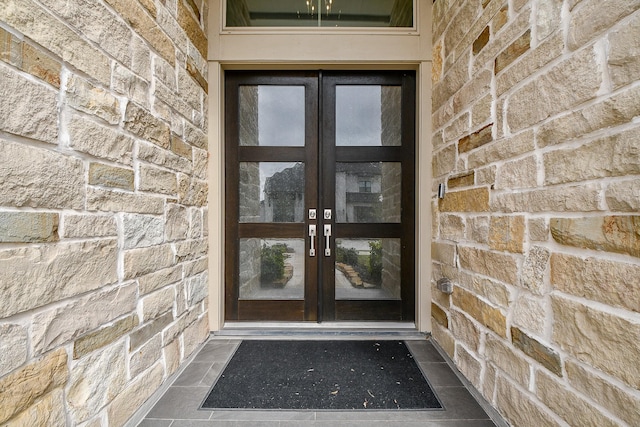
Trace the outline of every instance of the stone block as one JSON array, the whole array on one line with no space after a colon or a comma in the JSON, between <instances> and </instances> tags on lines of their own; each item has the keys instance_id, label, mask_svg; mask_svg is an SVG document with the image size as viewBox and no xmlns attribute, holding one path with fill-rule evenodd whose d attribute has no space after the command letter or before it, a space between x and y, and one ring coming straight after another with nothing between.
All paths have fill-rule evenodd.
<instances>
[{"instance_id":1,"label":"stone block","mask_svg":"<svg viewBox=\"0 0 640 427\"><path fill-rule=\"evenodd\" d=\"M510 128L513 132L529 127L561 112L568 110L581 103L596 97L602 82L602 78L594 49L584 49L574 54L545 73L524 85L510 96L507 113L507 121Z\"/></svg>"},{"instance_id":2,"label":"stone block","mask_svg":"<svg viewBox=\"0 0 640 427\"><path fill-rule=\"evenodd\" d=\"M502 337L506 337L506 318L498 308L496 308L481 300L473 294L459 287L455 287L452 299L453 304L462 311L468 314L481 324L487 327Z\"/></svg>"},{"instance_id":3,"label":"stone block","mask_svg":"<svg viewBox=\"0 0 640 427\"><path fill-rule=\"evenodd\" d=\"M544 336L545 332L547 313L547 303L545 299L524 292L520 292L513 306L511 323L516 326L539 336Z\"/></svg>"},{"instance_id":4,"label":"stone block","mask_svg":"<svg viewBox=\"0 0 640 427\"><path fill-rule=\"evenodd\" d=\"M151 144L142 143L139 143L138 155L139 159L169 169L189 174L192 173L193 168L191 161L175 154L168 150L165 150Z\"/></svg>"},{"instance_id":5,"label":"stone block","mask_svg":"<svg viewBox=\"0 0 640 427\"><path fill-rule=\"evenodd\" d=\"M0 20L19 31L27 37L53 53L69 64L106 85L110 84L110 60L100 51L33 0L27 0L20 3L19 7L8 7L0 9Z\"/></svg>"},{"instance_id":6,"label":"stone block","mask_svg":"<svg viewBox=\"0 0 640 427\"><path fill-rule=\"evenodd\" d=\"M599 216L597 217L573 218L551 218L550 223L551 233L555 241L561 244L582 248L626 254L640 258L640 216Z\"/></svg>"},{"instance_id":7,"label":"stone block","mask_svg":"<svg viewBox=\"0 0 640 427\"><path fill-rule=\"evenodd\" d=\"M534 136L533 131L526 131L514 136L500 139L489 145L486 145L468 154L468 164L470 168L475 168L499 161L518 156L525 153L533 151L535 147Z\"/></svg>"},{"instance_id":8,"label":"stone block","mask_svg":"<svg viewBox=\"0 0 640 427\"><path fill-rule=\"evenodd\" d=\"M22 365L27 361L28 351L27 342L27 328L19 324L6 323L0 325L0 336L2 336L0 343L0 353L2 356L0 359L0 377L1 377Z\"/></svg>"},{"instance_id":9,"label":"stone block","mask_svg":"<svg viewBox=\"0 0 640 427\"><path fill-rule=\"evenodd\" d=\"M197 208L191 208L191 213L189 235L189 239L199 239L203 237L203 217L201 209Z\"/></svg>"},{"instance_id":10,"label":"stone block","mask_svg":"<svg viewBox=\"0 0 640 427\"><path fill-rule=\"evenodd\" d=\"M81 337L74 342L73 351L73 359L79 359L96 350L104 347L118 340L139 325L138 315L134 313L115 321L111 324Z\"/></svg>"},{"instance_id":11,"label":"stone block","mask_svg":"<svg viewBox=\"0 0 640 427\"><path fill-rule=\"evenodd\" d=\"M525 223L524 216L494 216L490 217L489 236L488 242L490 248L494 250L521 253L523 252L523 246L525 230Z\"/></svg>"},{"instance_id":12,"label":"stone block","mask_svg":"<svg viewBox=\"0 0 640 427\"><path fill-rule=\"evenodd\" d=\"M145 295L161 288L181 281L183 276L183 266L175 266L143 276L138 279L140 295ZM186 273L185 276L189 276Z\"/></svg>"},{"instance_id":13,"label":"stone block","mask_svg":"<svg viewBox=\"0 0 640 427\"><path fill-rule=\"evenodd\" d=\"M489 235L489 216L475 216L468 219L467 236L468 239L479 243L488 243Z\"/></svg>"},{"instance_id":14,"label":"stone block","mask_svg":"<svg viewBox=\"0 0 640 427\"><path fill-rule=\"evenodd\" d=\"M474 55L478 54L484 47L489 42L490 36L490 30L489 26L487 26L478 37L474 42L472 46L472 50Z\"/></svg>"},{"instance_id":15,"label":"stone block","mask_svg":"<svg viewBox=\"0 0 640 427\"><path fill-rule=\"evenodd\" d=\"M438 109L445 104L446 101L451 98L454 94L460 90L468 80L469 58L469 54L463 54L445 73L443 77L433 88L432 103L432 107L434 111Z\"/></svg>"},{"instance_id":16,"label":"stone block","mask_svg":"<svg viewBox=\"0 0 640 427\"><path fill-rule=\"evenodd\" d=\"M90 163L89 168L89 184L92 185L119 188L132 191L134 188L134 174L133 170L97 163Z\"/></svg>"},{"instance_id":17,"label":"stone block","mask_svg":"<svg viewBox=\"0 0 640 427\"><path fill-rule=\"evenodd\" d=\"M510 424L516 426L556 427L563 425L560 421L555 419L553 415L541 405L537 403L535 398L528 393L518 388L508 380L499 375L496 387L496 404L497 408Z\"/></svg>"},{"instance_id":18,"label":"stone block","mask_svg":"<svg viewBox=\"0 0 640 427\"><path fill-rule=\"evenodd\" d=\"M55 59L36 46L29 43L22 43L22 62L21 69L30 74L48 83L58 89L60 88L60 80L61 64Z\"/></svg>"},{"instance_id":19,"label":"stone block","mask_svg":"<svg viewBox=\"0 0 640 427\"><path fill-rule=\"evenodd\" d=\"M168 241L181 240L186 238L189 230L189 221L188 210L183 206L176 204L167 204L165 224L166 236Z\"/></svg>"},{"instance_id":20,"label":"stone block","mask_svg":"<svg viewBox=\"0 0 640 427\"><path fill-rule=\"evenodd\" d=\"M67 214L63 216L63 220L62 237L67 238L82 238L105 237L113 237L117 236L117 226L114 216L108 215Z\"/></svg>"},{"instance_id":21,"label":"stone block","mask_svg":"<svg viewBox=\"0 0 640 427\"><path fill-rule=\"evenodd\" d=\"M0 79L3 83L0 87L0 129L6 132L31 138L54 144L58 142L59 129L58 125L56 92L45 85L34 82L25 78L16 72L4 66L0 66Z\"/></svg>"},{"instance_id":22,"label":"stone block","mask_svg":"<svg viewBox=\"0 0 640 427\"><path fill-rule=\"evenodd\" d=\"M133 37L131 45L132 53L131 70L143 79L149 83L152 79L152 69L151 52L147 43L142 39L138 37ZM155 57L156 61L163 60L159 57Z\"/></svg>"},{"instance_id":23,"label":"stone block","mask_svg":"<svg viewBox=\"0 0 640 427\"><path fill-rule=\"evenodd\" d=\"M155 99L152 98L153 105L153 109L166 120L168 121L172 114L177 113L183 117L191 119L195 113L190 105L186 103L182 97L176 95L175 91L166 87L164 84L156 80L153 94ZM172 113L171 109L176 110Z\"/></svg>"},{"instance_id":24,"label":"stone block","mask_svg":"<svg viewBox=\"0 0 640 427\"><path fill-rule=\"evenodd\" d=\"M163 213L164 201L162 198L148 195L129 193L98 188L87 188L87 210L91 211L112 212L126 212L144 214L154 214L159 215Z\"/></svg>"},{"instance_id":25,"label":"stone block","mask_svg":"<svg viewBox=\"0 0 640 427\"><path fill-rule=\"evenodd\" d=\"M640 179L633 179L629 181L614 182L609 184L606 189L605 195L607 204L612 211L625 212L640 212L640 198L636 195L640 194Z\"/></svg>"},{"instance_id":26,"label":"stone block","mask_svg":"<svg viewBox=\"0 0 640 427\"><path fill-rule=\"evenodd\" d=\"M130 358L129 365L130 377L135 378L136 377L160 360L162 356L162 339L160 335L157 335L132 354Z\"/></svg>"},{"instance_id":27,"label":"stone block","mask_svg":"<svg viewBox=\"0 0 640 427\"><path fill-rule=\"evenodd\" d=\"M448 329L442 326L437 323L432 323L432 337L436 343L440 346L449 357L453 360L455 353L455 339Z\"/></svg>"},{"instance_id":28,"label":"stone block","mask_svg":"<svg viewBox=\"0 0 640 427\"><path fill-rule=\"evenodd\" d=\"M493 123L485 126L479 130L475 132L470 135L463 138L458 142L458 149L459 153L464 153L475 149L489 143L493 141L492 133L492 129Z\"/></svg>"},{"instance_id":29,"label":"stone block","mask_svg":"<svg viewBox=\"0 0 640 427\"><path fill-rule=\"evenodd\" d=\"M22 54L23 44L21 40L11 33L0 28L0 60L8 63L18 68L21 67L22 61Z\"/></svg>"},{"instance_id":30,"label":"stone block","mask_svg":"<svg viewBox=\"0 0 640 427\"><path fill-rule=\"evenodd\" d=\"M198 21L194 17L191 8L186 7L183 1L177 1L178 10L177 19L178 24L183 28L187 36L203 58L207 58L207 49L208 43L206 35Z\"/></svg>"},{"instance_id":31,"label":"stone block","mask_svg":"<svg viewBox=\"0 0 640 427\"><path fill-rule=\"evenodd\" d=\"M511 293L510 288L506 285L497 281L485 278L472 274L469 275L471 284L465 287L488 300L493 304L506 309L509 307L513 299Z\"/></svg>"},{"instance_id":32,"label":"stone block","mask_svg":"<svg viewBox=\"0 0 640 427\"><path fill-rule=\"evenodd\" d=\"M609 177L635 175L640 174L640 150L637 142L640 137L640 126L620 133L604 137L575 148L551 151L543 155L545 171L545 184L550 185L556 184L577 182ZM567 168L566 164L571 164L572 168Z\"/></svg>"},{"instance_id":33,"label":"stone block","mask_svg":"<svg viewBox=\"0 0 640 427\"><path fill-rule=\"evenodd\" d=\"M542 0L537 5L535 12L536 40L539 41L543 40L552 34L557 32L561 25L562 8L563 4L562 0Z\"/></svg>"},{"instance_id":34,"label":"stone block","mask_svg":"<svg viewBox=\"0 0 640 427\"><path fill-rule=\"evenodd\" d=\"M523 388L527 388L530 380L530 366L528 361L517 352L506 342L491 335L487 335L484 352L487 362L496 367L498 371L503 373L515 381Z\"/></svg>"},{"instance_id":35,"label":"stone block","mask_svg":"<svg viewBox=\"0 0 640 427\"><path fill-rule=\"evenodd\" d=\"M471 189L454 192L449 192L446 194L444 199L439 199L439 210L442 212L489 212L489 190L485 187Z\"/></svg>"},{"instance_id":36,"label":"stone block","mask_svg":"<svg viewBox=\"0 0 640 427\"><path fill-rule=\"evenodd\" d=\"M543 371L538 371L536 377L536 394L544 404L565 420L568 424L589 427L611 427L621 425L605 415L596 407L590 402L581 397L572 390L565 384L560 382Z\"/></svg>"},{"instance_id":37,"label":"stone block","mask_svg":"<svg viewBox=\"0 0 640 427\"><path fill-rule=\"evenodd\" d=\"M186 69L189 75L195 80L205 93L208 93L208 83L206 79L197 67L192 59L188 56L186 65Z\"/></svg>"},{"instance_id":38,"label":"stone block","mask_svg":"<svg viewBox=\"0 0 640 427\"><path fill-rule=\"evenodd\" d=\"M608 60L609 71L614 88L618 88L637 81L640 75L640 47L637 42L637 36L640 32L640 13L635 12L631 20L609 34L608 39L610 48ZM636 9L640 8L640 2L633 1L636 5Z\"/></svg>"},{"instance_id":39,"label":"stone block","mask_svg":"<svg viewBox=\"0 0 640 427\"><path fill-rule=\"evenodd\" d=\"M621 92L598 103L575 111L567 115L556 118L542 125L538 132L537 138L539 146L544 147L575 139L598 130L631 122L635 116L640 115L640 105L636 102L640 94L640 87L635 87Z\"/></svg>"},{"instance_id":40,"label":"stone block","mask_svg":"<svg viewBox=\"0 0 640 427\"><path fill-rule=\"evenodd\" d=\"M172 287L166 287L162 289L149 294L141 299L142 306L143 320L145 322L152 320L173 309L175 298L175 289Z\"/></svg>"},{"instance_id":41,"label":"stone block","mask_svg":"<svg viewBox=\"0 0 640 427\"><path fill-rule=\"evenodd\" d=\"M449 125L445 127L443 134L444 139L447 143L455 141L462 136L467 134L470 132L469 121L469 112L464 112L452 121Z\"/></svg>"},{"instance_id":42,"label":"stone block","mask_svg":"<svg viewBox=\"0 0 640 427\"><path fill-rule=\"evenodd\" d=\"M501 96L507 92L512 90L516 85L535 73L549 63L563 54L564 42L563 33L556 33L539 44L535 49L527 51L517 62L511 64L509 68L502 71L496 78L496 95Z\"/></svg>"},{"instance_id":43,"label":"stone block","mask_svg":"<svg viewBox=\"0 0 640 427\"><path fill-rule=\"evenodd\" d=\"M432 242L431 247L431 256L432 260L441 262L451 266L455 267L456 245L448 242Z\"/></svg>"},{"instance_id":44,"label":"stone block","mask_svg":"<svg viewBox=\"0 0 640 427\"><path fill-rule=\"evenodd\" d=\"M133 102L129 102L126 109L124 121L124 125L125 129L134 134L163 148L169 148L170 144L170 126L160 119L156 117L150 112Z\"/></svg>"},{"instance_id":45,"label":"stone block","mask_svg":"<svg viewBox=\"0 0 640 427\"><path fill-rule=\"evenodd\" d=\"M118 99L107 91L90 83L86 80L76 75L72 75L67 79L65 91L67 105L84 112L98 117L113 125L119 123L121 118L120 103Z\"/></svg>"},{"instance_id":46,"label":"stone block","mask_svg":"<svg viewBox=\"0 0 640 427\"><path fill-rule=\"evenodd\" d=\"M511 335L514 346L541 364L551 372L560 377L562 377L562 364L560 356L554 349L541 343L534 338L526 334L516 327L511 327Z\"/></svg>"},{"instance_id":47,"label":"stone block","mask_svg":"<svg viewBox=\"0 0 640 427\"><path fill-rule=\"evenodd\" d=\"M195 259L206 256L208 248L208 243L206 239L200 239L198 240L192 240L181 242L177 242L175 245L175 250L177 262L182 262Z\"/></svg>"},{"instance_id":48,"label":"stone block","mask_svg":"<svg viewBox=\"0 0 640 427\"><path fill-rule=\"evenodd\" d=\"M496 175L495 188L500 190L504 189L509 190L521 188L532 188L537 187L538 171L538 164L536 155L532 155L527 157L513 161L507 162L498 167Z\"/></svg>"},{"instance_id":49,"label":"stone block","mask_svg":"<svg viewBox=\"0 0 640 427\"><path fill-rule=\"evenodd\" d=\"M434 177L438 177L449 173L453 170L455 166L456 154L456 150L455 145L450 145L434 154L432 162L433 174Z\"/></svg>"},{"instance_id":50,"label":"stone block","mask_svg":"<svg viewBox=\"0 0 640 427\"><path fill-rule=\"evenodd\" d=\"M123 343L104 348L103 350L87 356L77 361L72 367L69 382L69 387L66 395L68 414L72 423L76 425L89 419L120 394L124 390L127 383L127 377L125 349Z\"/></svg>"},{"instance_id":51,"label":"stone block","mask_svg":"<svg viewBox=\"0 0 640 427\"><path fill-rule=\"evenodd\" d=\"M206 205L208 193L208 186L207 182L191 178L185 175L178 175L178 199L181 204L189 206L196 206L201 207Z\"/></svg>"},{"instance_id":52,"label":"stone block","mask_svg":"<svg viewBox=\"0 0 640 427\"><path fill-rule=\"evenodd\" d=\"M158 168L142 165L140 165L140 173L138 190L145 191L157 193L176 196L178 187L177 184L177 177L175 173Z\"/></svg>"},{"instance_id":53,"label":"stone block","mask_svg":"<svg viewBox=\"0 0 640 427\"><path fill-rule=\"evenodd\" d=\"M112 85L112 89L116 92L125 96L130 100L139 105L145 108L149 108L150 106L149 100L150 84L146 81L139 77L128 69L116 63L113 70Z\"/></svg>"},{"instance_id":54,"label":"stone block","mask_svg":"<svg viewBox=\"0 0 640 427\"><path fill-rule=\"evenodd\" d=\"M3 398L2 405L0 405L0 424L6 422L30 407L44 396L56 389L66 386L69 373L67 366L67 352L61 348L38 359L4 377L0 378L0 392Z\"/></svg>"},{"instance_id":55,"label":"stone block","mask_svg":"<svg viewBox=\"0 0 640 427\"><path fill-rule=\"evenodd\" d=\"M456 344L455 351L455 362L458 369L469 381L474 387L479 388L480 386L480 377L482 370L481 361L463 346L459 344Z\"/></svg>"},{"instance_id":56,"label":"stone block","mask_svg":"<svg viewBox=\"0 0 640 427\"><path fill-rule=\"evenodd\" d=\"M474 322L468 318L461 312L457 310L450 310L450 323L449 328L457 342L463 343L467 348L476 353L479 351L481 336L481 332ZM448 325L442 325L446 327Z\"/></svg>"},{"instance_id":57,"label":"stone block","mask_svg":"<svg viewBox=\"0 0 640 427\"><path fill-rule=\"evenodd\" d=\"M553 342L558 344L564 351L581 361L619 379L630 386L636 389L640 388L640 366L637 362L640 356L640 350L637 344L637 338L640 334L640 322L634 319L619 316L596 309L557 295L552 297L552 303L554 319L553 330Z\"/></svg>"},{"instance_id":58,"label":"stone block","mask_svg":"<svg viewBox=\"0 0 640 427\"><path fill-rule=\"evenodd\" d=\"M133 283L91 294L37 314L33 316L31 327L31 344L35 354L40 354L57 347L62 346L91 331L125 314L130 313L136 309L137 286Z\"/></svg>"},{"instance_id":59,"label":"stone block","mask_svg":"<svg viewBox=\"0 0 640 427\"><path fill-rule=\"evenodd\" d=\"M165 86L175 93L177 90L177 86L176 71L174 66L161 59L159 59L154 61L153 66L153 74L155 78L160 80Z\"/></svg>"},{"instance_id":60,"label":"stone block","mask_svg":"<svg viewBox=\"0 0 640 427\"><path fill-rule=\"evenodd\" d=\"M3 182L0 188L0 205L20 207L49 208L80 209L84 208L84 168L81 160L48 150L4 141L0 140L2 147L0 151L0 174L3 178Z\"/></svg>"},{"instance_id":61,"label":"stone block","mask_svg":"<svg viewBox=\"0 0 640 427\"><path fill-rule=\"evenodd\" d=\"M179 338L186 328L197 320L198 316L199 307L194 307L189 310L184 309L180 316L170 327L166 328L163 334L163 342L171 342ZM178 294L179 294L183 291L179 291Z\"/></svg>"},{"instance_id":62,"label":"stone block","mask_svg":"<svg viewBox=\"0 0 640 427\"><path fill-rule=\"evenodd\" d=\"M169 376L173 375L178 369L180 365L181 359L181 353L180 344L179 340L174 340L163 348L163 353L165 362L166 370L166 375Z\"/></svg>"},{"instance_id":63,"label":"stone block","mask_svg":"<svg viewBox=\"0 0 640 427\"><path fill-rule=\"evenodd\" d=\"M202 88L198 84L183 68L179 68L177 73L178 81L178 91L183 101L188 105L196 112L203 112L203 107L204 93Z\"/></svg>"},{"instance_id":64,"label":"stone block","mask_svg":"<svg viewBox=\"0 0 640 427\"><path fill-rule=\"evenodd\" d=\"M54 242L59 240L58 231L58 213L13 212L0 212L0 242L5 243L25 243Z\"/></svg>"},{"instance_id":65,"label":"stone block","mask_svg":"<svg viewBox=\"0 0 640 427\"><path fill-rule=\"evenodd\" d=\"M209 152L195 148L193 150L193 175L197 178L202 180L206 180L208 175L207 171L208 161L208 153Z\"/></svg>"},{"instance_id":66,"label":"stone block","mask_svg":"<svg viewBox=\"0 0 640 427\"><path fill-rule=\"evenodd\" d=\"M183 338L184 358L188 358L207 338L209 334L208 316L205 314L190 325L184 330Z\"/></svg>"},{"instance_id":67,"label":"stone block","mask_svg":"<svg viewBox=\"0 0 640 427\"><path fill-rule=\"evenodd\" d=\"M500 253L469 247L458 245L459 262L461 267L476 273L491 277L509 284L516 284L518 275L518 263L516 258L510 254Z\"/></svg>"},{"instance_id":68,"label":"stone block","mask_svg":"<svg viewBox=\"0 0 640 427\"><path fill-rule=\"evenodd\" d=\"M538 295L544 295L547 291L544 279L550 257L550 252L547 248L539 246L533 246L526 254L524 260L520 277L519 285Z\"/></svg>"},{"instance_id":69,"label":"stone block","mask_svg":"<svg viewBox=\"0 0 640 427\"><path fill-rule=\"evenodd\" d=\"M536 242L544 242L548 240L549 236L549 228L545 219L543 218L536 218L532 219L529 219L528 223L529 235L530 240Z\"/></svg>"},{"instance_id":70,"label":"stone block","mask_svg":"<svg viewBox=\"0 0 640 427\"><path fill-rule=\"evenodd\" d=\"M569 49L576 50L600 34L612 27L622 19L640 8L640 0L610 0L606 8L602 8L602 3L597 0L583 0L579 8L572 10L567 41Z\"/></svg>"},{"instance_id":71,"label":"stone block","mask_svg":"<svg viewBox=\"0 0 640 427\"><path fill-rule=\"evenodd\" d=\"M614 384L612 380L595 373L590 370L571 360L565 360L565 366L568 381L570 385L607 409L621 419L630 425L634 425L640 418L640 399L635 390L629 389L623 389L620 385Z\"/></svg>"},{"instance_id":72,"label":"stone block","mask_svg":"<svg viewBox=\"0 0 640 427\"><path fill-rule=\"evenodd\" d=\"M127 165L132 165L132 157L134 140L131 138L111 128L100 125L96 122L72 113L67 124L67 128L69 133L69 141L70 147L78 151L89 154L96 157L105 159Z\"/></svg>"},{"instance_id":73,"label":"stone block","mask_svg":"<svg viewBox=\"0 0 640 427\"><path fill-rule=\"evenodd\" d=\"M187 277L193 276L200 273L205 272L208 268L208 258L205 257L191 262L186 262L183 264L184 268L184 276Z\"/></svg>"},{"instance_id":74,"label":"stone block","mask_svg":"<svg viewBox=\"0 0 640 427\"><path fill-rule=\"evenodd\" d=\"M144 275L173 265L175 260L174 253L170 245L164 244L144 248L127 250L124 254L124 275L126 279L129 279Z\"/></svg>"},{"instance_id":75,"label":"stone block","mask_svg":"<svg viewBox=\"0 0 640 427\"><path fill-rule=\"evenodd\" d=\"M2 426L11 427L36 426L66 426L66 416L64 412L64 396L62 388L57 388L41 398L26 410Z\"/></svg>"},{"instance_id":76,"label":"stone block","mask_svg":"<svg viewBox=\"0 0 640 427\"><path fill-rule=\"evenodd\" d=\"M176 154L183 157L187 159L191 159L192 155L193 147L185 142L182 138L174 134L171 134L170 145L170 150Z\"/></svg>"},{"instance_id":77,"label":"stone block","mask_svg":"<svg viewBox=\"0 0 640 427\"><path fill-rule=\"evenodd\" d=\"M469 31L477 17L478 11L479 1L475 0L461 3L459 8L455 13L455 15L450 15L448 18L452 20L455 19L457 25L449 26L447 28L444 32L444 45L448 52L453 52ZM466 48L466 44L463 48Z\"/></svg>"},{"instance_id":78,"label":"stone block","mask_svg":"<svg viewBox=\"0 0 640 427\"><path fill-rule=\"evenodd\" d=\"M188 306L192 306L196 304L201 301L208 296L208 276L206 272L202 274L188 279L186 281L188 296L187 300Z\"/></svg>"},{"instance_id":79,"label":"stone block","mask_svg":"<svg viewBox=\"0 0 640 427\"><path fill-rule=\"evenodd\" d=\"M147 323L134 331L130 335L129 345L129 350L132 351L138 348L151 339L155 335L161 332L173 322L173 315L170 311Z\"/></svg>"},{"instance_id":80,"label":"stone block","mask_svg":"<svg viewBox=\"0 0 640 427\"><path fill-rule=\"evenodd\" d=\"M432 302L431 305L431 316L437 323L441 324L444 328L448 328L448 318L447 313L436 304Z\"/></svg>"},{"instance_id":81,"label":"stone block","mask_svg":"<svg viewBox=\"0 0 640 427\"><path fill-rule=\"evenodd\" d=\"M453 103L454 113L457 114L468 109L470 105L474 103L483 96L491 94L492 74L489 70L479 70L460 90L453 95ZM479 137L485 137L486 133L481 133Z\"/></svg>"},{"instance_id":82,"label":"stone block","mask_svg":"<svg viewBox=\"0 0 640 427\"><path fill-rule=\"evenodd\" d=\"M544 212L587 212L600 211L600 185L590 183L577 186L554 187L537 190L514 192L507 192L495 194L492 201L491 210L508 213L515 212L527 212L531 213Z\"/></svg>"},{"instance_id":83,"label":"stone block","mask_svg":"<svg viewBox=\"0 0 640 427\"><path fill-rule=\"evenodd\" d=\"M638 312L640 312L640 296L636 291L640 285L640 265L631 263L624 263L593 257L583 258L566 254L554 253L551 258L551 269L550 280L554 289L573 295Z\"/></svg>"},{"instance_id":84,"label":"stone block","mask_svg":"<svg viewBox=\"0 0 640 427\"><path fill-rule=\"evenodd\" d=\"M120 427L124 425L153 393L159 388L163 381L164 377L164 371L161 363L158 363L151 368L140 375L121 392L107 409L109 427Z\"/></svg>"},{"instance_id":85,"label":"stone block","mask_svg":"<svg viewBox=\"0 0 640 427\"><path fill-rule=\"evenodd\" d=\"M124 238L123 247L125 249L142 248L161 244L164 240L164 222L162 217L158 216L154 216L131 214L124 214L122 218L122 226Z\"/></svg>"},{"instance_id":86,"label":"stone block","mask_svg":"<svg viewBox=\"0 0 640 427\"><path fill-rule=\"evenodd\" d=\"M531 31L528 30L515 40L498 55L495 60L494 71L496 75L498 74L519 58L530 49L531 41Z\"/></svg>"},{"instance_id":87,"label":"stone block","mask_svg":"<svg viewBox=\"0 0 640 427\"><path fill-rule=\"evenodd\" d=\"M115 240L97 240L84 242L19 248L0 251L0 292L3 296L4 303L0 307L0 319L70 297L94 290L117 281L117 249Z\"/></svg>"},{"instance_id":88,"label":"stone block","mask_svg":"<svg viewBox=\"0 0 640 427\"><path fill-rule=\"evenodd\" d=\"M124 20L130 27L150 44L162 57L172 65L175 65L176 54L174 45L169 38L139 3L132 3L127 0L105 0Z\"/></svg>"}]
</instances>

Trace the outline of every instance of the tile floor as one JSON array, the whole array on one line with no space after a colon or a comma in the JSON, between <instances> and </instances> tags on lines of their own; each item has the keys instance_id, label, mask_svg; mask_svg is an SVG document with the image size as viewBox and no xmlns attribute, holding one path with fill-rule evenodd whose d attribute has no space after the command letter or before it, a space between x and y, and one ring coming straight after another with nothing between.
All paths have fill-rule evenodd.
<instances>
[{"instance_id":1,"label":"tile floor","mask_svg":"<svg viewBox=\"0 0 640 427\"><path fill-rule=\"evenodd\" d=\"M406 341L408 346L446 410L420 411L282 411L203 410L198 408L219 375L241 341L222 337L212 337L137 426L142 427L195 427L218 426L240 427L249 426L272 427L328 427L332 426L365 427L415 427L419 426L440 427L486 427L495 425L458 378L432 344L427 339Z\"/></svg>"}]
</instances>

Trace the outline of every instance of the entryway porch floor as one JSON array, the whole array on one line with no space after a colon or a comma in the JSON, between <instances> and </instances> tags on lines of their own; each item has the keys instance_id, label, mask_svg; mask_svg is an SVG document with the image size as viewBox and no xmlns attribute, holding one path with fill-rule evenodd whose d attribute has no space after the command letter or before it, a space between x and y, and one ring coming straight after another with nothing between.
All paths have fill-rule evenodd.
<instances>
[{"instance_id":1,"label":"entryway porch floor","mask_svg":"<svg viewBox=\"0 0 640 427\"><path fill-rule=\"evenodd\" d=\"M284 328L278 331L261 328L235 328L231 327L220 334L213 335L169 386L137 426L144 427L201 427L214 426L253 427L322 427L337 426L360 427L415 427L419 426L440 427L487 427L502 424L498 417L498 424L494 423L479 401L475 399L465 381L450 365L441 352L425 335L403 328L362 329L358 330L314 328L304 330ZM442 403L444 410L413 411L306 411L204 410L199 408L212 386L243 339L403 339Z\"/></svg>"}]
</instances>

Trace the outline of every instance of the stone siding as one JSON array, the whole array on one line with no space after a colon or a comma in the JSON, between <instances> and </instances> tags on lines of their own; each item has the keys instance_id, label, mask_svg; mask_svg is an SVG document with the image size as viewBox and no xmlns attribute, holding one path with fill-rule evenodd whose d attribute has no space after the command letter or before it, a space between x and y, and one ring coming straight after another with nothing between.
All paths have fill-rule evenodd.
<instances>
[{"instance_id":1,"label":"stone siding","mask_svg":"<svg viewBox=\"0 0 640 427\"><path fill-rule=\"evenodd\" d=\"M435 0L433 22L433 243L433 282L445 276L455 283L451 297L433 289L433 336L458 365L459 369L512 426L612 425L640 426L640 345L640 130L640 47L640 0ZM436 190L441 182L448 188L444 199L437 199Z\"/></svg>"},{"instance_id":2,"label":"stone siding","mask_svg":"<svg viewBox=\"0 0 640 427\"><path fill-rule=\"evenodd\" d=\"M208 336L206 199L207 195L207 78L205 20L208 12L206 0L42 0L7 0L0 9L0 241L0 425L61 425L122 426Z\"/></svg>"}]
</instances>

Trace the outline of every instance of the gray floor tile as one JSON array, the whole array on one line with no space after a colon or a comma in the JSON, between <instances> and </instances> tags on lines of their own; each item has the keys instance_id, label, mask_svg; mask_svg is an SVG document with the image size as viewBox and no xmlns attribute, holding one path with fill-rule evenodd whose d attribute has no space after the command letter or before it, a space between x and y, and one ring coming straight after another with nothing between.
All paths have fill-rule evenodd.
<instances>
[{"instance_id":1,"label":"gray floor tile","mask_svg":"<svg viewBox=\"0 0 640 427\"><path fill-rule=\"evenodd\" d=\"M415 360L419 362L445 362L445 361L440 354L431 343L430 341L426 340L420 341L407 341L406 343L412 354Z\"/></svg>"},{"instance_id":2,"label":"gray floor tile","mask_svg":"<svg viewBox=\"0 0 640 427\"><path fill-rule=\"evenodd\" d=\"M208 372L212 367L212 362L196 362L194 361L185 369L172 385L173 386L202 386L206 387L207 383L203 384L202 383L205 377Z\"/></svg>"},{"instance_id":3,"label":"gray floor tile","mask_svg":"<svg viewBox=\"0 0 640 427\"><path fill-rule=\"evenodd\" d=\"M170 427L280 427L280 421L238 421L216 420L176 420Z\"/></svg>"},{"instance_id":4,"label":"gray floor tile","mask_svg":"<svg viewBox=\"0 0 640 427\"><path fill-rule=\"evenodd\" d=\"M292 420L299 421L310 421L315 420L315 412L311 411L253 411L255 410L248 411L236 410L234 411L214 411L210 419L215 420L251 421L263 420L274 421L288 421Z\"/></svg>"},{"instance_id":5,"label":"gray floor tile","mask_svg":"<svg viewBox=\"0 0 640 427\"><path fill-rule=\"evenodd\" d=\"M463 385L461 381L445 362L429 362L425 363L419 362L419 366L427 378L431 386L461 386Z\"/></svg>"},{"instance_id":6,"label":"gray floor tile","mask_svg":"<svg viewBox=\"0 0 640 427\"><path fill-rule=\"evenodd\" d=\"M214 362L210 367L205 376L202 380L201 385L205 385L212 386L215 382L226 365L226 362Z\"/></svg>"},{"instance_id":7,"label":"gray floor tile","mask_svg":"<svg viewBox=\"0 0 640 427\"><path fill-rule=\"evenodd\" d=\"M228 360L230 356L234 353L241 341L237 340L211 340L206 344L194 359L194 362L222 362Z\"/></svg>"},{"instance_id":8,"label":"gray floor tile","mask_svg":"<svg viewBox=\"0 0 640 427\"><path fill-rule=\"evenodd\" d=\"M164 420L156 419L158 420L143 420L139 425L138 423L138 427L170 427L174 419Z\"/></svg>"},{"instance_id":9,"label":"gray floor tile","mask_svg":"<svg viewBox=\"0 0 640 427\"><path fill-rule=\"evenodd\" d=\"M489 417L465 387L434 387L437 394L441 402L445 408L446 413L450 415L445 418L454 419L462 419L477 420L488 419Z\"/></svg>"},{"instance_id":10,"label":"gray floor tile","mask_svg":"<svg viewBox=\"0 0 640 427\"><path fill-rule=\"evenodd\" d=\"M211 415L211 411L201 410L198 409L205 397L209 389L206 387L179 387L171 386L149 413L146 418L150 419L154 418L165 419L209 419Z\"/></svg>"}]
</instances>

